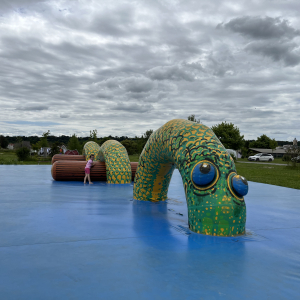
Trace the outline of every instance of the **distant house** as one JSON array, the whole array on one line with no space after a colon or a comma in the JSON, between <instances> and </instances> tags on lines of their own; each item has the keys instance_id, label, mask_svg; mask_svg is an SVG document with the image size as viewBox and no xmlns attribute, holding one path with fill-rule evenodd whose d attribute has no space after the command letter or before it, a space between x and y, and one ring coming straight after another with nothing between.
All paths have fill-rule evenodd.
<instances>
[{"instance_id":1,"label":"distant house","mask_svg":"<svg viewBox=\"0 0 300 300\"><path fill-rule=\"evenodd\" d=\"M25 147L29 149L30 150L31 150L31 146L30 141L22 141L22 142L14 144L14 149L19 149L17 148Z\"/></svg>"},{"instance_id":2,"label":"distant house","mask_svg":"<svg viewBox=\"0 0 300 300\"><path fill-rule=\"evenodd\" d=\"M14 144L10 143L9 143L7 147L7 149L12 150L14 149Z\"/></svg>"},{"instance_id":3,"label":"distant house","mask_svg":"<svg viewBox=\"0 0 300 300\"><path fill-rule=\"evenodd\" d=\"M63 145L59 148L62 149L62 153L64 153L65 154L68 149L67 148L65 145Z\"/></svg>"},{"instance_id":4,"label":"distant house","mask_svg":"<svg viewBox=\"0 0 300 300\"><path fill-rule=\"evenodd\" d=\"M42 147L44 148L40 148L38 151L38 155L43 156L44 156L44 150L48 151L47 152L47 157L50 153L51 148L47 147Z\"/></svg>"}]
</instances>

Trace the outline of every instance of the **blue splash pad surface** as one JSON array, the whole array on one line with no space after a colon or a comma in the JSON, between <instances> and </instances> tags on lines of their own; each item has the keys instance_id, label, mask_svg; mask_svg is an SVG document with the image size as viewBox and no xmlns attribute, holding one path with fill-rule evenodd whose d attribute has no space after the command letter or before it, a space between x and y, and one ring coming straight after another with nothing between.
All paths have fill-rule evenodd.
<instances>
[{"instance_id":1,"label":"blue splash pad surface","mask_svg":"<svg viewBox=\"0 0 300 300\"><path fill-rule=\"evenodd\" d=\"M178 170L174 172L169 191L169 201L153 203L132 200L133 185L113 185L97 182L91 186L78 182L54 182L50 173L51 166L0 166L0 299L182 299L298 299L300 291L300 191L281 187L250 182L249 193L245 198L247 207L247 235L230 238L205 236L193 233L188 229L186 204L182 182Z\"/></svg>"}]
</instances>

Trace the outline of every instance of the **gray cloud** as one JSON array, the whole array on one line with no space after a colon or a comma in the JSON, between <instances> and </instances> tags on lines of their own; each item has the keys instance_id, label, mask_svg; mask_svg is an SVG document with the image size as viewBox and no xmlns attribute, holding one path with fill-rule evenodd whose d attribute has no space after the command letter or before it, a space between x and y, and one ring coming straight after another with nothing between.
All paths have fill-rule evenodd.
<instances>
[{"instance_id":1,"label":"gray cloud","mask_svg":"<svg viewBox=\"0 0 300 300\"><path fill-rule=\"evenodd\" d=\"M278 134L286 134L286 132L282 131L273 131L270 133L275 134L277 135Z\"/></svg>"},{"instance_id":2,"label":"gray cloud","mask_svg":"<svg viewBox=\"0 0 300 300\"><path fill-rule=\"evenodd\" d=\"M179 80L192 81L194 80L194 76L186 71L179 67L174 65L175 66L159 66L151 69L147 71L147 74L151 79L156 80L173 80L177 81Z\"/></svg>"},{"instance_id":3,"label":"gray cloud","mask_svg":"<svg viewBox=\"0 0 300 300\"><path fill-rule=\"evenodd\" d=\"M128 77L130 78L125 78L120 81L121 86L123 86L125 90L134 93L138 93L151 91L154 86L154 83L150 80L148 78L140 77Z\"/></svg>"},{"instance_id":4,"label":"gray cloud","mask_svg":"<svg viewBox=\"0 0 300 300\"><path fill-rule=\"evenodd\" d=\"M193 113L209 127L226 120L238 126L246 138L255 138L263 133L284 140L290 136L296 136L300 133L299 114L300 109L299 96L299 40L300 21L297 14L299 3L295 0L270 2L262 0L259 6L252 1L235 3L217 0L208 2L204 5L199 1L143 1L137 5L128 0L105 3L94 1L54 1L12 0L0 3L1 14L0 31L0 109L1 134L39 134L50 129L53 134L69 134L88 135L91 129L98 129L100 135L140 135L149 128L156 129L172 118L184 118ZM217 24L221 24L223 30L216 30ZM281 134L275 133L279 125ZM249 17L243 15L246 10Z\"/></svg>"},{"instance_id":5,"label":"gray cloud","mask_svg":"<svg viewBox=\"0 0 300 300\"><path fill-rule=\"evenodd\" d=\"M40 104L32 104L34 105L29 105L18 107L17 106L16 110L27 111L37 111L48 110L49 108L49 106Z\"/></svg>"},{"instance_id":6,"label":"gray cloud","mask_svg":"<svg viewBox=\"0 0 300 300\"><path fill-rule=\"evenodd\" d=\"M277 41L272 43L273 42L261 41L256 41L258 42L253 42L248 45L245 47L246 51L250 51L250 52L263 55L271 58L275 61L279 61L282 60L285 64L287 66L294 66L300 63L300 52L296 50L297 45L295 43L291 43L283 42L281 43Z\"/></svg>"},{"instance_id":7,"label":"gray cloud","mask_svg":"<svg viewBox=\"0 0 300 300\"><path fill-rule=\"evenodd\" d=\"M136 104L131 104L119 103L114 107L110 109L115 110L125 111L131 113L143 113L148 112L153 109L153 106L149 104L140 104L142 105Z\"/></svg>"},{"instance_id":8,"label":"gray cloud","mask_svg":"<svg viewBox=\"0 0 300 300\"><path fill-rule=\"evenodd\" d=\"M151 95L147 92L129 92L127 94L126 92L126 96L128 97L128 99L134 98L135 99L144 99L150 96Z\"/></svg>"},{"instance_id":9,"label":"gray cloud","mask_svg":"<svg viewBox=\"0 0 300 300\"><path fill-rule=\"evenodd\" d=\"M104 99L109 99L113 98L113 94L107 91L101 91L96 94L97 98Z\"/></svg>"},{"instance_id":10,"label":"gray cloud","mask_svg":"<svg viewBox=\"0 0 300 300\"><path fill-rule=\"evenodd\" d=\"M118 5L110 10L102 10L95 14L94 17L90 23L88 23L88 28L102 35L117 36L125 36L130 34L130 31L135 31L134 24L134 7L128 5Z\"/></svg>"},{"instance_id":11,"label":"gray cloud","mask_svg":"<svg viewBox=\"0 0 300 300\"><path fill-rule=\"evenodd\" d=\"M64 113L65 114L60 114L60 118L69 118L70 116L69 115Z\"/></svg>"},{"instance_id":12,"label":"gray cloud","mask_svg":"<svg viewBox=\"0 0 300 300\"><path fill-rule=\"evenodd\" d=\"M224 28L243 35L256 39L265 39L280 38L285 37L291 39L295 37L300 35L300 30L297 30L290 26L288 20L282 20L278 18L254 16L243 16L231 20L223 25ZM220 24L219 27L223 27Z\"/></svg>"},{"instance_id":13,"label":"gray cloud","mask_svg":"<svg viewBox=\"0 0 300 300\"><path fill-rule=\"evenodd\" d=\"M204 69L200 62L192 62L190 63L184 62L182 65L188 68L195 69L200 71L204 71Z\"/></svg>"},{"instance_id":14,"label":"gray cloud","mask_svg":"<svg viewBox=\"0 0 300 300\"><path fill-rule=\"evenodd\" d=\"M103 85L111 89L117 89L124 90L131 93L141 93L148 92L153 89L154 85L154 84L150 79L143 76L130 76L128 77L118 77L110 78L100 83L100 85Z\"/></svg>"},{"instance_id":15,"label":"gray cloud","mask_svg":"<svg viewBox=\"0 0 300 300\"><path fill-rule=\"evenodd\" d=\"M25 13L26 10L31 8L33 5L45 2L47 0L25 0L27 1L21 0L14 0L12 1L0 1L0 8L2 13L4 13L12 11L17 11L21 13Z\"/></svg>"}]
</instances>

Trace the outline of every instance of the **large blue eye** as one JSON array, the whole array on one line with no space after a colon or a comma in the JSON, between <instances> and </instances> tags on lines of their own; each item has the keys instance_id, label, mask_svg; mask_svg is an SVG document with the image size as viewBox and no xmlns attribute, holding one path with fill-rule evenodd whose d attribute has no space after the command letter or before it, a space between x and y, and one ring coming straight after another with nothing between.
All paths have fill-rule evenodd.
<instances>
[{"instance_id":1,"label":"large blue eye","mask_svg":"<svg viewBox=\"0 0 300 300\"><path fill-rule=\"evenodd\" d=\"M206 162L196 165L193 171L192 175L192 179L194 183L198 186L203 186L207 185L213 181L215 177L216 173L215 167L212 165Z\"/></svg>"},{"instance_id":2,"label":"large blue eye","mask_svg":"<svg viewBox=\"0 0 300 300\"><path fill-rule=\"evenodd\" d=\"M248 192L248 183L246 179L243 176L235 175L236 176L232 177L232 186L235 192L238 196L245 196Z\"/></svg>"}]
</instances>

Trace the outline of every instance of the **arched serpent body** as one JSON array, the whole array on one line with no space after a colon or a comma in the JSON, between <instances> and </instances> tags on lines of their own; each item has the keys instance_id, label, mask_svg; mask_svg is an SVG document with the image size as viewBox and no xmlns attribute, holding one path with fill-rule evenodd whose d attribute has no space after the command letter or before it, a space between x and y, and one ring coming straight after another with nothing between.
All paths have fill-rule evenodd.
<instances>
[{"instance_id":1,"label":"arched serpent body","mask_svg":"<svg viewBox=\"0 0 300 300\"><path fill-rule=\"evenodd\" d=\"M170 179L176 166L182 177L188 208L189 227L193 231L199 233L220 236L233 236L245 233L246 208L243 196L235 192L232 182L233 178L237 179L244 178L237 175L233 160L211 129L204 125L189 121L178 119L170 121L153 133L145 146L140 158L134 184L134 198L138 200L153 201L166 200ZM201 186L195 183L194 173L203 167L210 167L215 172L210 183Z\"/></svg>"},{"instance_id":2,"label":"arched serpent body","mask_svg":"<svg viewBox=\"0 0 300 300\"><path fill-rule=\"evenodd\" d=\"M132 176L131 171L131 167L127 151L123 145L117 141L113 140L108 140L100 147L99 152L99 160L105 162L106 165L107 183L122 184L131 183Z\"/></svg>"},{"instance_id":3,"label":"arched serpent body","mask_svg":"<svg viewBox=\"0 0 300 300\"><path fill-rule=\"evenodd\" d=\"M82 155L86 156L85 157L85 159L87 162L90 158L90 155L94 155L94 160L97 161L99 160L99 153L100 147L97 142L92 141L86 142L83 148Z\"/></svg>"}]
</instances>

